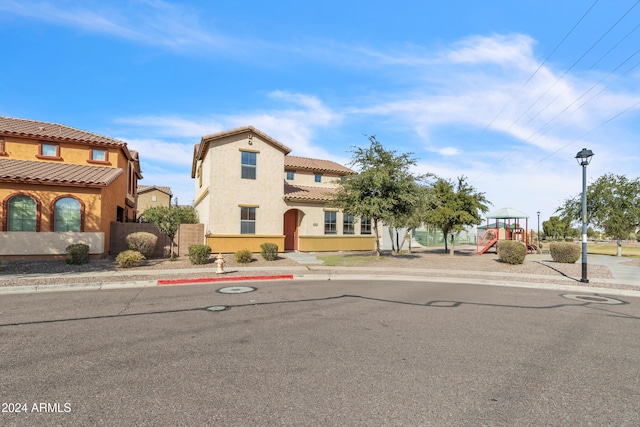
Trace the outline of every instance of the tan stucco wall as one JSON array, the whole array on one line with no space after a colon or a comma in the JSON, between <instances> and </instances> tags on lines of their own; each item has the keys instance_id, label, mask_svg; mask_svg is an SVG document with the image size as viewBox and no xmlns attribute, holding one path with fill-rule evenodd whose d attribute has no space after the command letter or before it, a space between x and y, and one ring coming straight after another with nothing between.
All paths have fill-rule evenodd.
<instances>
[{"instance_id":1,"label":"tan stucco wall","mask_svg":"<svg viewBox=\"0 0 640 427\"><path fill-rule=\"evenodd\" d=\"M327 172L319 173L322 175L320 183L315 182L315 173L311 171L301 170L295 170L287 167L282 178L288 183L294 185L299 185L321 187L337 187L337 182L340 178L339 175ZM294 171L294 180L286 180L286 171Z\"/></svg>"},{"instance_id":2,"label":"tan stucco wall","mask_svg":"<svg viewBox=\"0 0 640 427\"><path fill-rule=\"evenodd\" d=\"M138 210L138 214L142 214L146 209L153 207L161 207L159 206L169 207L171 200L171 196L165 192L155 189L139 193L138 194L137 204ZM156 200L154 202L153 197L155 196Z\"/></svg>"},{"instance_id":3,"label":"tan stucco wall","mask_svg":"<svg viewBox=\"0 0 640 427\"><path fill-rule=\"evenodd\" d=\"M284 160L284 153L254 134L250 141L248 132L241 135L230 136L212 143L202 165L203 187L207 186L209 191L207 199L199 204L207 203L207 207L197 206L200 220L205 224L206 232L214 234L238 234L240 230L240 216L241 206L249 206L256 207L256 235L281 235L283 231L283 218L285 207L283 200L283 182L282 175ZM241 150L257 152L256 179L241 179ZM196 201L203 190L199 188L196 176Z\"/></svg>"},{"instance_id":4,"label":"tan stucco wall","mask_svg":"<svg viewBox=\"0 0 640 427\"><path fill-rule=\"evenodd\" d=\"M344 217L342 212L332 208L328 208L322 205L307 203L296 203L288 202L288 209L299 209L302 213L299 226L299 236L324 236L324 214L326 210L336 211L336 216L337 234L333 235L325 235L328 236L338 236L343 235L343 225ZM356 216L354 224L354 234L350 234L346 236L360 235L361 225L359 218Z\"/></svg>"},{"instance_id":5,"label":"tan stucco wall","mask_svg":"<svg viewBox=\"0 0 640 427\"><path fill-rule=\"evenodd\" d=\"M78 232L41 232L37 233L29 232L0 232L0 255L22 256L43 255L66 255L65 248L72 244L83 243L88 245L90 249L90 254L101 254L105 253L105 234L100 232L95 232L91 233L87 232L82 233Z\"/></svg>"}]
</instances>

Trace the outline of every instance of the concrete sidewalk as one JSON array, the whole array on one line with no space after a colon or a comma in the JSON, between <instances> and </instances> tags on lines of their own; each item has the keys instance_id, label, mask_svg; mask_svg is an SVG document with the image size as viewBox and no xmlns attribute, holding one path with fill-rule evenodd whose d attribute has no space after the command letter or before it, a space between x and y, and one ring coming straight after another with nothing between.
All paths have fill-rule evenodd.
<instances>
[{"instance_id":1,"label":"concrete sidewalk","mask_svg":"<svg viewBox=\"0 0 640 427\"><path fill-rule=\"evenodd\" d=\"M281 267L237 267L226 269L226 274L216 274L212 268L199 268L159 270L143 270L67 273L55 275L61 282L57 284L14 286L0 286L0 295L17 293L74 290L99 290L158 286L158 280L178 275L200 275L204 278L212 278L211 282L217 282L245 280L259 280L255 277L260 275L260 280L269 280L270 276L292 275L294 280L336 280L340 279L363 280L404 280L432 282L442 281L475 284L559 289L593 293L604 293L618 295L640 296L640 269L632 266L626 266L619 264L630 259L602 256L589 256L588 263L607 266L612 272L615 279L590 279L589 286L581 285L579 279L560 275L548 275L492 272L463 270L459 271L398 267L341 267L317 265L311 257L299 257L302 265ZM0 280L5 279L17 279L26 280L40 278L49 278L52 274L16 274L0 276ZM186 278L182 281L186 284L194 279ZM82 281L86 279L85 283L71 283ZM621 287L638 289L617 289ZM181 279L171 280L178 283Z\"/></svg>"}]
</instances>

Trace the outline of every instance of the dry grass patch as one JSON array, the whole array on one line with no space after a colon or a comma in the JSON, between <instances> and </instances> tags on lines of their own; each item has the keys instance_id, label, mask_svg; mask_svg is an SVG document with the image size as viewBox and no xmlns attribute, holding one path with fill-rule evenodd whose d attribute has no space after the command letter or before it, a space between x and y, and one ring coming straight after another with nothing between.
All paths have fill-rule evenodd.
<instances>
[{"instance_id":1,"label":"dry grass patch","mask_svg":"<svg viewBox=\"0 0 640 427\"><path fill-rule=\"evenodd\" d=\"M617 252L617 244L587 244L587 253L589 254L608 255L615 256ZM625 257L640 258L640 246L636 246L626 245L622 244L622 255Z\"/></svg>"}]
</instances>

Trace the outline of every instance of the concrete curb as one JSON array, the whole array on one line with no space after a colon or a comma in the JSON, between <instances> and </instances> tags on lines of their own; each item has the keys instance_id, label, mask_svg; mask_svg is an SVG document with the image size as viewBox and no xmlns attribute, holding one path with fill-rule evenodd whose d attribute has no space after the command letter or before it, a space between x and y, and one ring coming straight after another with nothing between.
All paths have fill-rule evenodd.
<instances>
[{"instance_id":1,"label":"concrete curb","mask_svg":"<svg viewBox=\"0 0 640 427\"><path fill-rule=\"evenodd\" d=\"M404 275L390 275L313 273L311 274L288 274L249 276L236 276L194 279L156 280L66 284L28 286L0 287L0 295L87 290L93 291L117 289L126 289L178 285L208 285L219 283L245 281L277 281L281 280L300 281L330 281L351 280L375 282L390 281L405 281L431 283L447 283L486 286L494 286L552 290L580 293L601 295L635 297L640 298L640 291L611 288L574 285L551 284L523 281L495 280L479 278L434 277ZM567 277L567 281L575 282Z\"/></svg>"}]
</instances>

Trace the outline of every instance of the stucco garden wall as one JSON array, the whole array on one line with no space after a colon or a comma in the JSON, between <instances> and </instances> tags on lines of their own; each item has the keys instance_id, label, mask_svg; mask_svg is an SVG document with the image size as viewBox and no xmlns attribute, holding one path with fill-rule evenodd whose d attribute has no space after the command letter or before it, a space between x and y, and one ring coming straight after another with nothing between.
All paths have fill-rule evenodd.
<instances>
[{"instance_id":1,"label":"stucco garden wall","mask_svg":"<svg viewBox=\"0 0 640 427\"><path fill-rule=\"evenodd\" d=\"M88 245L90 249L90 254L99 255L105 253L105 234L100 232L0 232L0 256L41 256L66 255L65 251L66 247L72 244L83 243Z\"/></svg>"}]
</instances>

